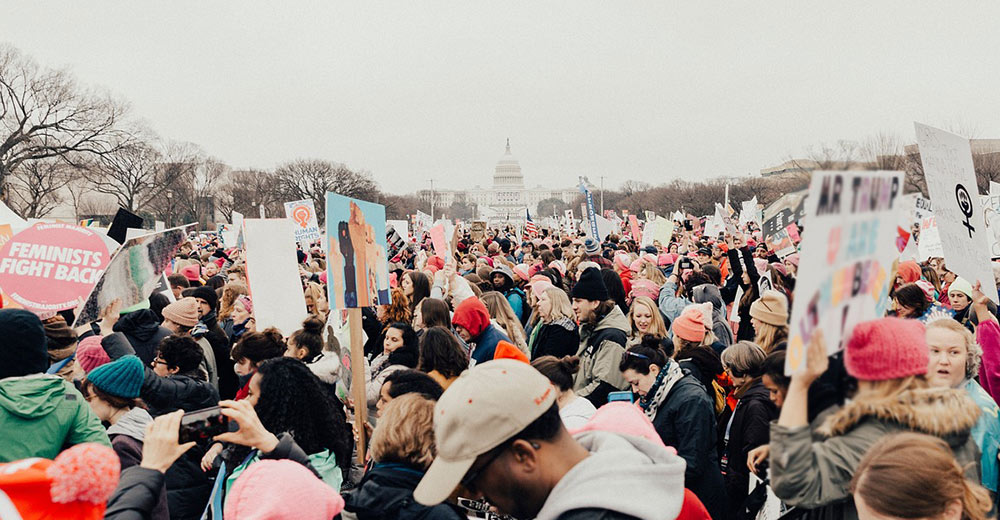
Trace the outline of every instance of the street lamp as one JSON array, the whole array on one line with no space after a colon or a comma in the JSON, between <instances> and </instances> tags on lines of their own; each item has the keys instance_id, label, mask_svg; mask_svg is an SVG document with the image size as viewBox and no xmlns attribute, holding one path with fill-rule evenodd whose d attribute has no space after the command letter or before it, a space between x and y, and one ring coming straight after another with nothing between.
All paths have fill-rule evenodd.
<instances>
[{"instance_id":1,"label":"street lamp","mask_svg":"<svg viewBox=\"0 0 1000 520\"><path fill-rule=\"evenodd\" d=\"M167 217L167 227L172 227L172 205L173 191L169 189L166 192L166 196L168 200Z\"/></svg>"}]
</instances>

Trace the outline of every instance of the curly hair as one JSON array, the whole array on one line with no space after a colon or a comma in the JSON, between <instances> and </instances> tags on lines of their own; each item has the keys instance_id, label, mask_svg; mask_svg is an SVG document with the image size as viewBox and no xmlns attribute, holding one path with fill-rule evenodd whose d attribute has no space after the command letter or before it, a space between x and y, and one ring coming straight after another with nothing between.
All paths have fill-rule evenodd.
<instances>
[{"instance_id":1,"label":"curly hair","mask_svg":"<svg viewBox=\"0 0 1000 520\"><path fill-rule=\"evenodd\" d=\"M293 435L297 444L309 455L328 449L334 454L338 465L345 471L350 468L353 449L353 437L342 406L333 400L320 381L305 364L294 358L279 357L267 360L258 367L260 393L255 409L264 427L272 433L289 433Z\"/></svg>"},{"instance_id":2,"label":"curly hair","mask_svg":"<svg viewBox=\"0 0 1000 520\"><path fill-rule=\"evenodd\" d=\"M268 359L282 356L287 348L280 332L272 327L260 332L245 333L231 350L231 358L237 363L246 358L256 365Z\"/></svg>"},{"instance_id":3,"label":"curly hair","mask_svg":"<svg viewBox=\"0 0 1000 520\"><path fill-rule=\"evenodd\" d=\"M435 370L445 378L458 377L469 365L469 358L464 348L458 341L452 332L442 327L435 326L428 329L424 332L420 342L418 369L424 372Z\"/></svg>"},{"instance_id":4,"label":"curly hair","mask_svg":"<svg viewBox=\"0 0 1000 520\"><path fill-rule=\"evenodd\" d=\"M248 295L248 289L246 284L238 283L228 283L223 286L223 291L220 300L220 310L218 316L219 321L231 317L236 299L241 295Z\"/></svg>"},{"instance_id":5,"label":"curly hair","mask_svg":"<svg viewBox=\"0 0 1000 520\"><path fill-rule=\"evenodd\" d=\"M186 374L197 371L203 359L204 354L201 346L196 343L194 339L189 336L170 335L164 338L160 343L158 347L157 354L169 367L175 367L179 369L179 374Z\"/></svg>"},{"instance_id":6,"label":"curly hair","mask_svg":"<svg viewBox=\"0 0 1000 520\"><path fill-rule=\"evenodd\" d=\"M409 298L404 294L402 289L398 287L391 290L391 303L385 306L385 318L384 323L403 322L411 322L411 309L409 303Z\"/></svg>"}]
</instances>

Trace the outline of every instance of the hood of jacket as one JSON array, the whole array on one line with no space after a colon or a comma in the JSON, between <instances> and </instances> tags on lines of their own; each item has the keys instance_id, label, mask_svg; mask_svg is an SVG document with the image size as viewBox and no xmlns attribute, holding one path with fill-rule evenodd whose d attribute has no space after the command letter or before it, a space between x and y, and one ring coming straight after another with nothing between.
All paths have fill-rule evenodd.
<instances>
[{"instance_id":1,"label":"hood of jacket","mask_svg":"<svg viewBox=\"0 0 1000 520\"><path fill-rule=\"evenodd\" d=\"M136 407L130 410L115 423L108 428L108 436L119 434L128 436L141 442L143 442L146 428L153 420L149 413L144 409Z\"/></svg>"},{"instance_id":2,"label":"hood of jacket","mask_svg":"<svg viewBox=\"0 0 1000 520\"><path fill-rule=\"evenodd\" d=\"M663 446L641 437L625 436L603 431L590 431L574 436L592 454L571 469L552 490L537 516L537 520L554 520L569 511L586 508L600 508L646 520L659 520L678 517L683 502L685 461Z\"/></svg>"},{"instance_id":3,"label":"hood of jacket","mask_svg":"<svg viewBox=\"0 0 1000 520\"><path fill-rule=\"evenodd\" d=\"M467 330L474 337L479 336L490 324L490 316L485 306L479 298L474 297L465 299L455 308L452 319L452 323L457 326L461 326Z\"/></svg>"},{"instance_id":4,"label":"hood of jacket","mask_svg":"<svg viewBox=\"0 0 1000 520\"><path fill-rule=\"evenodd\" d=\"M15 416L26 419L35 419L43 417L53 412L64 399L70 384L63 379L53 375L36 374L28 376L7 378L0 380L0 407Z\"/></svg>"},{"instance_id":5,"label":"hood of jacket","mask_svg":"<svg viewBox=\"0 0 1000 520\"><path fill-rule=\"evenodd\" d=\"M943 438L959 435L967 435L976 423L981 412L979 408L964 389L927 388L905 391L896 398L876 400L855 400L845 404L842 408L827 418L825 422L817 429L818 433L828 436L842 435L867 418L898 424L909 429Z\"/></svg>"},{"instance_id":6,"label":"hood of jacket","mask_svg":"<svg viewBox=\"0 0 1000 520\"><path fill-rule=\"evenodd\" d=\"M630 325L628 319L616 304L609 313L599 320L594 329L595 332L600 330L613 328L621 330L627 334L630 332Z\"/></svg>"},{"instance_id":7,"label":"hood of jacket","mask_svg":"<svg viewBox=\"0 0 1000 520\"><path fill-rule=\"evenodd\" d=\"M324 351L306 366L323 382L329 384L335 384L339 378L340 362L336 355L332 352Z\"/></svg>"},{"instance_id":8,"label":"hood of jacket","mask_svg":"<svg viewBox=\"0 0 1000 520\"><path fill-rule=\"evenodd\" d=\"M148 309L142 309L127 314L120 317L113 327L113 331L117 332L121 332L133 337L143 342L148 341L156 334L159 328L159 322L154 312Z\"/></svg>"},{"instance_id":9,"label":"hood of jacket","mask_svg":"<svg viewBox=\"0 0 1000 520\"><path fill-rule=\"evenodd\" d=\"M692 293L692 301L695 303L704 303L708 302L712 304L713 308L713 318L716 313L722 313L725 307L719 288L715 284L706 283L693 288Z\"/></svg>"}]
</instances>

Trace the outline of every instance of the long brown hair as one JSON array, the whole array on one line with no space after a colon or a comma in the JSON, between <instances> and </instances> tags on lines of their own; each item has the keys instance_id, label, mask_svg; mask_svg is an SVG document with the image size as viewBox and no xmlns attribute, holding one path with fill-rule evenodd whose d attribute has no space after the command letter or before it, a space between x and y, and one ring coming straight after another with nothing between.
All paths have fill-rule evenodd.
<instances>
[{"instance_id":1,"label":"long brown hair","mask_svg":"<svg viewBox=\"0 0 1000 520\"><path fill-rule=\"evenodd\" d=\"M977 483L968 480L961 465L957 461L946 443L939 438L910 432L906 432L884 438L872 446L860 463L850 484L850 491L869 508L885 516L901 518L938 518L956 501L962 506L962 519L973 520L985 520L991 508L991 499L988 491Z\"/></svg>"}]
</instances>

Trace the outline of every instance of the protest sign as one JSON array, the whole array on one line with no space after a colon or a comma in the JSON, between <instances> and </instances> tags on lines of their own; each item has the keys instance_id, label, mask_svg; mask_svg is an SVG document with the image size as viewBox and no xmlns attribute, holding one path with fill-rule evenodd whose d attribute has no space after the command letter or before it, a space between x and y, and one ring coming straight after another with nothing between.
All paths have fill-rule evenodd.
<instances>
[{"instance_id":1,"label":"protest sign","mask_svg":"<svg viewBox=\"0 0 1000 520\"><path fill-rule=\"evenodd\" d=\"M433 220L431 216L417 209L414 219L414 236L419 237L433 225Z\"/></svg>"},{"instance_id":2,"label":"protest sign","mask_svg":"<svg viewBox=\"0 0 1000 520\"><path fill-rule=\"evenodd\" d=\"M742 202L741 209L738 222L740 226L743 226L750 223L754 223L759 226L761 225L761 215L756 196L754 196L751 200Z\"/></svg>"},{"instance_id":3,"label":"protest sign","mask_svg":"<svg viewBox=\"0 0 1000 520\"><path fill-rule=\"evenodd\" d=\"M409 235L408 228L408 222L405 220L386 220L387 227L395 229L403 240L407 239Z\"/></svg>"},{"instance_id":4,"label":"protest sign","mask_svg":"<svg viewBox=\"0 0 1000 520\"><path fill-rule=\"evenodd\" d=\"M762 233L765 239L769 236L777 234L786 228L788 224L799 221L804 216L804 207L807 191L803 190L798 192L790 193L783 196L766 208L763 214Z\"/></svg>"},{"instance_id":5,"label":"protest sign","mask_svg":"<svg viewBox=\"0 0 1000 520\"><path fill-rule=\"evenodd\" d=\"M485 238L485 233L487 225L487 222L483 221L473 221L470 226L470 237L472 241L479 242Z\"/></svg>"},{"instance_id":6,"label":"protest sign","mask_svg":"<svg viewBox=\"0 0 1000 520\"><path fill-rule=\"evenodd\" d=\"M445 226L443 222L439 222L439 223L430 228L429 232L435 255L445 260L447 260L449 248L445 236Z\"/></svg>"},{"instance_id":7,"label":"protest sign","mask_svg":"<svg viewBox=\"0 0 1000 520\"><path fill-rule=\"evenodd\" d=\"M259 218L261 219L265 219L266 217L266 210L264 204L260 204L258 210L259 208Z\"/></svg>"},{"instance_id":8,"label":"protest sign","mask_svg":"<svg viewBox=\"0 0 1000 520\"><path fill-rule=\"evenodd\" d=\"M282 219L244 219L245 255L248 287L253 297L256 326L260 331L273 326L288 336L301 327L302 321L308 316L296 257L295 228L298 224L286 218Z\"/></svg>"},{"instance_id":9,"label":"protest sign","mask_svg":"<svg viewBox=\"0 0 1000 520\"><path fill-rule=\"evenodd\" d=\"M679 211L675 211L672 216L672 220L674 221L683 223L685 219L685 216L683 212Z\"/></svg>"},{"instance_id":10,"label":"protest sign","mask_svg":"<svg viewBox=\"0 0 1000 520\"><path fill-rule=\"evenodd\" d=\"M166 228L165 222L163 221L156 220L155 222L154 220L154 231L159 232L165 230Z\"/></svg>"},{"instance_id":11,"label":"protest sign","mask_svg":"<svg viewBox=\"0 0 1000 520\"><path fill-rule=\"evenodd\" d=\"M638 222L636 215L628 215L628 220L632 237L635 242L641 242L641 234Z\"/></svg>"},{"instance_id":12,"label":"protest sign","mask_svg":"<svg viewBox=\"0 0 1000 520\"><path fill-rule=\"evenodd\" d=\"M594 215L594 223L591 227L597 229L597 236L594 238L599 241L604 241L611 233L615 232L618 228L614 223L600 215Z\"/></svg>"},{"instance_id":13,"label":"protest sign","mask_svg":"<svg viewBox=\"0 0 1000 520\"><path fill-rule=\"evenodd\" d=\"M20 230L27 227L27 222L11 209L0 199L0 224L6 224L11 226L13 230Z\"/></svg>"},{"instance_id":14,"label":"protest sign","mask_svg":"<svg viewBox=\"0 0 1000 520\"><path fill-rule=\"evenodd\" d=\"M981 282L985 294L995 303L999 301L990 264L989 230L987 230L980 201L969 141L963 137L915 122L918 144L926 182L940 234L947 268L971 283Z\"/></svg>"},{"instance_id":15,"label":"protest sign","mask_svg":"<svg viewBox=\"0 0 1000 520\"><path fill-rule=\"evenodd\" d=\"M38 223L12 236L0 249L0 285L5 295L24 308L35 311L58 311L78 307L100 278L109 262L108 250L99 234L86 228L64 223Z\"/></svg>"},{"instance_id":16,"label":"protest sign","mask_svg":"<svg viewBox=\"0 0 1000 520\"><path fill-rule=\"evenodd\" d=\"M806 203L806 216L810 226L801 243L801 259L795 287L795 300L791 310L786 373L791 374L801 371L806 365L806 347L817 329L822 329L827 346L831 353L841 349L841 341L849 337L857 322L882 317L888 306L888 290L892 283L889 278L893 263L898 255L894 240L903 186L903 172L867 171L818 171L813 173Z\"/></svg>"},{"instance_id":17,"label":"protest sign","mask_svg":"<svg viewBox=\"0 0 1000 520\"><path fill-rule=\"evenodd\" d=\"M148 234L126 241L112 258L101 276L78 311L74 327L92 322L99 318L100 311L117 299L121 300L122 308L127 308L142 302L156 289L161 274L168 268L173 257L182 244L187 241L187 233L184 227L177 227L158 233Z\"/></svg>"},{"instance_id":18,"label":"protest sign","mask_svg":"<svg viewBox=\"0 0 1000 520\"><path fill-rule=\"evenodd\" d=\"M592 194L585 184L581 177L579 188L584 197L584 200L582 209L584 217L586 218L589 229L588 234L597 241L603 240L600 234L596 218L597 216L595 210Z\"/></svg>"},{"instance_id":19,"label":"protest sign","mask_svg":"<svg viewBox=\"0 0 1000 520\"><path fill-rule=\"evenodd\" d=\"M395 258L396 256L405 245L405 242L396 229L392 227L388 227L386 236L388 252L388 258Z\"/></svg>"},{"instance_id":20,"label":"protest sign","mask_svg":"<svg viewBox=\"0 0 1000 520\"><path fill-rule=\"evenodd\" d=\"M789 237L794 244L800 243L801 239L799 235L799 228L795 223L791 223L786 227L786 231Z\"/></svg>"},{"instance_id":21,"label":"protest sign","mask_svg":"<svg viewBox=\"0 0 1000 520\"><path fill-rule=\"evenodd\" d=\"M765 243L770 251L771 251L782 259L789 255L794 253L796 249L787 229L787 228L765 237Z\"/></svg>"},{"instance_id":22,"label":"protest sign","mask_svg":"<svg viewBox=\"0 0 1000 520\"><path fill-rule=\"evenodd\" d=\"M935 215L931 214L922 218L920 222L918 242L918 256L921 261L931 258L944 258L944 247L940 235Z\"/></svg>"},{"instance_id":23,"label":"protest sign","mask_svg":"<svg viewBox=\"0 0 1000 520\"><path fill-rule=\"evenodd\" d=\"M365 307L390 303L388 263L387 255L385 207L379 204L353 199L330 192L326 193L326 224L329 236L328 255L328 283L331 306L337 309Z\"/></svg>"},{"instance_id":24,"label":"protest sign","mask_svg":"<svg viewBox=\"0 0 1000 520\"><path fill-rule=\"evenodd\" d=\"M143 222L142 218L132 213L124 208L119 208L106 234L120 244L124 243L128 238L128 229L141 229Z\"/></svg>"},{"instance_id":25,"label":"protest sign","mask_svg":"<svg viewBox=\"0 0 1000 520\"><path fill-rule=\"evenodd\" d=\"M296 225L294 229L294 241L299 244L311 242L320 238L320 232L313 200L298 200L300 201L284 202L284 208L287 218L293 221Z\"/></svg>"},{"instance_id":26,"label":"protest sign","mask_svg":"<svg viewBox=\"0 0 1000 520\"><path fill-rule=\"evenodd\" d=\"M664 217L657 217L651 222L646 224L646 228L643 233L643 246L652 245L657 241L663 247L668 247L673 233L674 222Z\"/></svg>"},{"instance_id":27,"label":"protest sign","mask_svg":"<svg viewBox=\"0 0 1000 520\"><path fill-rule=\"evenodd\" d=\"M985 223L989 231L988 238L990 249L990 257L994 259L1000 257L1000 184L990 181L990 194L985 196L981 196Z\"/></svg>"}]
</instances>

